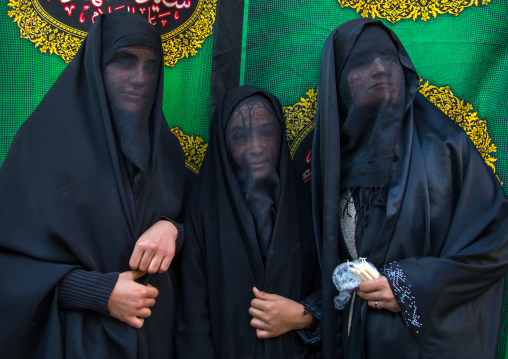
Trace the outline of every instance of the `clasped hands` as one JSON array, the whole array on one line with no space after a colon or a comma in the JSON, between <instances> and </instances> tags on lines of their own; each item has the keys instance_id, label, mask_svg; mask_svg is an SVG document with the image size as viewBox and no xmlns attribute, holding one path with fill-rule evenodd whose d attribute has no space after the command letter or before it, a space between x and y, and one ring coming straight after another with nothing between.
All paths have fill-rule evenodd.
<instances>
[{"instance_id":1,"label":"clasped hands","mask_svg":"<svg viewBox=\"0 0 508 359\"><path fill-rule=\"evenodd\" d=\"M132 270L121 273L109 299L108 306L111 316L124 322L136 328L141 328L144 323L144 319L150 316L151 312L150 308L155 305L155 299L158 295L158 290L149 284L145 286L134 281L146 274L163 273L168 270L175 254L175 244L178 231L176 227L170 222L166 220L160 220L143 233L136 243L128 265Z\"/></svg>"}]
</instances>

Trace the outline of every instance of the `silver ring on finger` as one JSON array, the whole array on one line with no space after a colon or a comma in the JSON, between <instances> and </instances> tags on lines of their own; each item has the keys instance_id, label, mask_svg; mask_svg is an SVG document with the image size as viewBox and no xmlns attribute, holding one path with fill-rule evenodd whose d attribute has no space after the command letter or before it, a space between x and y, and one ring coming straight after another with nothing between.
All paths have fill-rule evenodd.
<instances>
[{"instance_id":1,"label":"silver ring on finger","mask_svg":"<svg viewBox=\"0 0 508 359\"><path fill-rule=\"evenodd\" d=\"M374 304L376 309L381 310L381 309L378 304L378 301L375 301Z\"/></svg>"}]
</instances>

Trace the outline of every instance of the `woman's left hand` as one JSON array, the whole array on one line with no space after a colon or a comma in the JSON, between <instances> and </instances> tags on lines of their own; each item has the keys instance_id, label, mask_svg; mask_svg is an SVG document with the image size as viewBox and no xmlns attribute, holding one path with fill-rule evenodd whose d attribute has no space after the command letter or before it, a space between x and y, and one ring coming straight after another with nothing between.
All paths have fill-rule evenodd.
<instances>
[{"instance_id":1,"label":"woman's left hand","mask_svg":"<svg viewBox=\"0 0 508 359\"><path fill-rule=\"evenodd\" d=\"M355 289L356 294L360 297L367 301L369 306L373 308L380 309L385 309L394 312L400 312L401 310L394 296L390 286L386 277L383 276L376 279L364 281L360 283L359 287Z\"/></svg>"},{"instance_id":2,"label":"woman's left hand","mask_svg":"<svg viewBox=\"0 0 508 359\"><path fill-rule=\"evenodd\" d=\"M251 302L251 306L248 311L253 317L251 324L256 330L257 337L263 339L276 337L296 329L303 329L312 326L314 319L312 313L304 314L304 305L287 298L275 294L271 294L263 292L254 287L253 290L255 297Z\"/></svg>"},{"instance_id":3,"label":"woman's left hand","mask_svg":"<svg viewBox=\"0 0 508 359\"><path fill-rule=\"evenodd\" d=\"M176 241L178 231L174 224L166 220L160 220L146 230L137 241L130 259L129 265L132 270L137 270L147 272L150 274L159 273L163 273L167 271L175 255Z\"/></svg>"}]
</instances>

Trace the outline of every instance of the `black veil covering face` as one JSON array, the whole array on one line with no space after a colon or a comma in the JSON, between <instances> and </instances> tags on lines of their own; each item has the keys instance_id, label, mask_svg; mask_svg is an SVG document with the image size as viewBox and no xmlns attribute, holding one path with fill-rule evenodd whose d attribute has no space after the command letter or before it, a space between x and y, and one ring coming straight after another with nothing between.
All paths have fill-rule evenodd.
<instances>
[{"instance_id":1,"label":"black veil covering face","mask_svg":"<svg viewBox=\"0 0 508 359\"><path fill-rule=\"evenodd\" d=\"M106 40L103 45L103 51L106 50L102 59L102 69L104 85L114 132L127 164L130 176L134 177L138 170L143 171L147 169L150 153L150 115L157 88L156 84L160 73L162 50L156 38L143 34L137 34L124 37L111 44ZM135 59L132 55L137 55L145 60L142 71L138 71L135 76L129 76L132 69L135 65Z\"/></svg>"},{"instance_id":2,"label":"black veil covering face","mask_svg":"<svg viewBox=\"0 0 508 359\"><path fill-rule=\"evenodd\" d=\"M504 278L508 266L507 221L508 202L497 181L465 133L418 92L418 77L409 57L395 34L380 22L366 19L356 19L339 26L327 39L323 51L312 159L313 214L323 279L323 354L325 358L409 358L496 357ZM398 313L370 308L364 300L358 297L342 311L334 309L333 298L338 294L331 280L333 270L341 262L353 257L365 257L384 273L402 311ZM353 243L348 242L349 234L340 217L345 217L341 202L344 191L350 191L355 209L366 213L353 215ZM370 221L358 220L368 213Z\"/></svg>"},{"instance_id":3,"label":"black veil covering face","mask_svg":"<svg viewBox=\"0 0 508 359\"><path fill-rule=\"evenodd\" d=\"M393 161L393 154L404 111L405 88L403 71L399 61L397 50L389 35L383 28L374 26L367 26L358 38L347 59L345 64L338 63L336 58L335 69L343 67L338 82L338 90L341 106L340 126L341 146L341 187L382 187L388 183L391 165ZM334 47L339 48L342 44L338 41L334 41Z\"/></svg>"},{"instance_id":4,"label":"black veil covering face","mask_svg":"<svg viewBox=\"0 0 508 359\"><path fill-rule=\"evenodd\" d=\"M127 271L135 242L143 232L162 217L177 218L181 208L185 172L183 152L177 140L170 132L162 112L163 83L160 38L158 32L141 16L128 13L104 14L96 19L79 51L17 134L0 171L0 249L0 261L4 269L0 277L1 307L5 313L0 332L0 351L4 357L61 358L101 358L107 356L118 358L166 358L173 354L173 327L175 312L173 271L152 275L148 279L159 291L158 302L142 329L138 330L116 319L91 311L60 310L58 303L58 282L76 268L103 273ZM144 115L126 117L114 108L113 102L124 95L116 96L104 82L106 67L124 49L139 45L155 50L150 52L158 59L154 83L133 95L146 100ZM135 118L143 125L128 130L124 128ZM131 155L139 150L143 163ZM147 137L142 141L136 141L138 134ZM129 169L129 163L135 163L136 170ZM120 107L130 108L125 101Z\"/></svg>"},{"instance_id":5,"label":"black veil covering face","mask_svg":"<svg viewBox=\"0 0 508 359\"><path fill-rule=\"evenodd\" d=\"M245 99L236 106L229 120L226 131L226 144L231 163L241 189L252 212L262 259L265 261L272 234L276 211L275 203L278 198L280 190L280 184L277 171L282 137L280 121L272 105L266 97L256 95Z\"/></svg>"},{"instance_id":6,"label":"black veil covering face","mask_svg":"<svg viewBox=\"0 0 508 359\"><path fill-rule=\"evenodd\" d=\"M289 152L284 133L284 122L281 105L275 97L262 89L252 86L241 86L228 92L217 108L210 126L210 140L204 164L190 202L191 207L186 214L186 240L181 262L183 300L179 316L177 343L178 355L184 358L292 358L297 351L299 338L292 332L270 339L257 339L255 329L249 324L252 318L249 313L250 302L254 297L252 287L298 301L305 299L319 287L319 273L314 241L308 194L294 177L289 160Z\"/></svg>"}]
</instances>

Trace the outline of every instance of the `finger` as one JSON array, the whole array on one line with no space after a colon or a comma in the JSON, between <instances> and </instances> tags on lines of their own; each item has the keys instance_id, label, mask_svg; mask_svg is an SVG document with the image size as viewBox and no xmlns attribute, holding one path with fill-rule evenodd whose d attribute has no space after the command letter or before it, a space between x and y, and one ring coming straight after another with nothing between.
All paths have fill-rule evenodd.
<instances>
[{"instance_id":1,"label":"finger","mask_svg":"<svg viewBox=\"0 0 508 359\"><path fill-rule=\"evenodd\" d=\"M156 288L149 284L148 284L146 288L146 298L156 298L158 296L159 292Z\"/></svg>"},{"instance_id":2,"label":"finger","mask_svg":"<svg viewBox=\"0 0 508 359\"><path fill-rule=\"evenodd\" d=\"M169 268L171 264L173 257L167 256L165 256L161 263L160 267L159 268L159 273L163 273L167 271Z\"/></svg>"},{"instance_id":3,"label":"finger","mask_svg":"<svg viewBox=\"0 0 508 359\"><path fill-rule=\"evenodd\" d=\"M382 297L381 292L377 291L373 292L364 292L360 290L359 290L355 292L359 297L365 300L370 301L380 300Z\"/></svg>"},{"instance_id":4,"label":"finger","mask_svg":"<svg viewBox=\"0 0 508 359\"><path fill-rule=\"evenodd\" d=\"M136 244L130 259L129 261L129 265L132 270L137 270L139 269L139 265L144 251Z\"/></svg>"},{"instance_id":5,"label":"finger","mask_svg":"<svg viewBox=\"0 0 508 359\"><path fill-rule=\"evenodd\" d=\"M366 288L370 291L375 290L381 290L384 288L389 288L389 284L387 278L384 276L368 281L362 282L364 288Z\"/></svg>"},{"instance_id":6,"label":"finger","mask_svg":"<svg viewBox=\"0 0 508 359\"><path fill-rule=\"evenodd\" d=\"M134 281L140 278L146 274L146 272L137 270L135 270L131 271L124 272L127 276L127 277L133 281Z\"/></svg>"},{"instance_id":7,"label":"finger","mask_svg":"<svg viewBox=\"0 0 508 359\"><path fill-rule=\"evenodd\" d=\"M126 320L126 323L130 325L135 328L139 329L143 326L144 322L144 319L142 318L135 317L131 317Z\"/></svg>"},{"instance_id":8,"label":"finger","mask_svg":"<svg viewBox=\"0 0 508 359\"><path fill-rule=\"evenodd\" d=\"M256 334L259 339L265 339L272 338L273 336L271 333L265 330L260 329L256 329Z\"/></svg>"},{"instance_id":9,"label":"finger","mask_svg":"<svg viewBox=\"0 0 508 359\"><path fill-rule=\"evenodd\" d=\"M255 286L253 289L254 294L256 297L257 298L263 300L274 300L278 298L279 298L279 296L275 294L268 293L258 290Z\"/></svg>"},{"instance_id":10,"label":"finger","mask_svg":"<svg viewBox=\"0 0 508 359\"><path fill-rule=\"evenodd\" d=\"M156 252L148 251L144 251L144 252L139 265L139 270L146 271L148 270L150 264L155 253Z\"/></svg>"},{"instance_id":11,"label":"finger","mask_svg":"<svg viewBox=\"0 0 508 359\"><path fill-rule=\"evenodd\" d=\"M264 312L260 310L253 307L250 307L249 310L249 314L254 317L260 320L265 320L264 316Z\"/></svg>"},{"instance_id":12,"label":"finger","mask_svg":"<svg viewBox=\"0 0 508 359\"><path fill-rule=\"evenodd\" d=\"M151 316L151 310L148 308L140 308L136 313L136 317L141 318L147 318Z\"/></svg>"},{"instance_id":13,"label":"finger","mask_svg":"<svg viewBox=\"0 0 508 359\"><path fill-rule=\"evenodd\" d=\"M253 287L253 292L256 298L263 300L266 300L269 294L260 290L255 287Z\"/></svg>"},{"instance_id":14,"label":"finger","mask_svg":"<svg viewBox=\"0 0 508 359\"><path fill-rule=\"evenodd\" d=\"M260 298L258 297L263 294L261 294L262 292L258 289L256 288L258 287L253 287L253 292L255 297L258 298Z\"/></svg>"},{"instance_id":15,"label":"finger","mask_svg":"<svg viewBox=\"0 0 508 359\"><path fill-rule=\"evenodd\" d=\"M261 311L265 311L266 309L265 301L257 298L254 298L251 302L251 307L252 307Z\"/></svg>"},{"instance_id":16,"label":"finger","mask_svg":"<svg viewBox=\"0 0 508 359\"><path fill-rule=\"evenodd\" d=\"M155 298L146 298L145 304L144 306L148 308L152 307L154 306L156 302Z\"/></svg>"},{"instance_id":17,"label":"finger","mask_svg":"<svg viewBox=\"0 0 508 359\"><path fill-rule=\"evenodd\" d=\"M369 281L364 281L359 284L358 289L363 292L365 293L378 291L379 290L378 286L379 287L377 283L374 282L374 280L367 280Z\"/></svg>"},{"instance_id":18,"label":"finger","mask_svg":"<svg viewBox=\"0 0 508 359\"><path fill-rule=\"evenodd\" d=\"M147 272L151 274L153 274L159 272L159 269L161 265L162 261L164 257L161 255L158 254L154 255L149 264Z\"/></svg>"},{"instance_id":19,"label":"finger","mask_svg":"<svg viewBox=\"0 0 508 359\"><path fill-rule=\"evenodd\" d=\"M375 309L383 309L382 302L380 301L372 301L368 301L368 306ZM377 302L377 308L376 306L376 302Z\"/></svg>"},{"instance_id":20,"label":"finger","mask_svg":"<svg viewBox=\"0 0 508 359\"><path fill-rule=\"evenodd\" d=\"M255 329L267 330L269 329L268 325L264 322L256 318L252 318L250 323L252 327L257 328Z\"/></svg>"}]
</instances>

